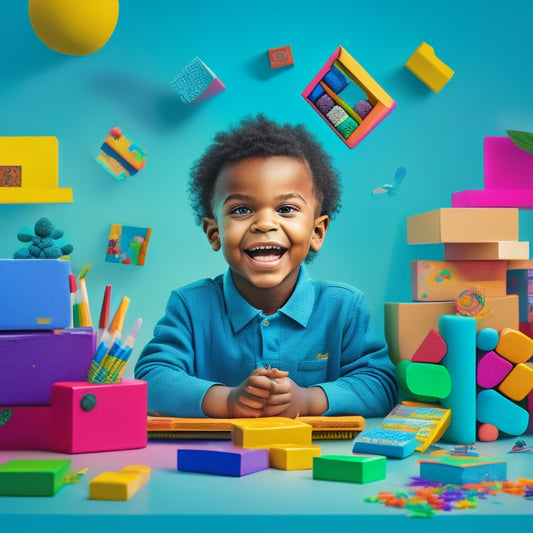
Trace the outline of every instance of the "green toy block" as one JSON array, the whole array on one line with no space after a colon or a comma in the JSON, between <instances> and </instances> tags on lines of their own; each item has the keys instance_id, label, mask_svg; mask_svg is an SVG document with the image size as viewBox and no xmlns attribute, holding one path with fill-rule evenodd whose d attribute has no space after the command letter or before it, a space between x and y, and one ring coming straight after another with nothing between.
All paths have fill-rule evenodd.
<instances>
[{"instance_id":1,"label":"green toy block","mask_svg":"<svg viewBox=\"0 0 533 533\"><path fill-rule=\"evenodd\" d=\"M386 457L377 455L370 456L358 455L347 456L343 455L325 455L313 458L313 478L318 479L336 481L343 481L362 484L387 478L386 477Z\"/></svg>"},{"instance_id":2,"label":"green toy block","mask_svg":"<svg viewBox=\"0 0 533 533\"><path fill-rule=\"evenodd\" d=\"M451 380L449 372L444 365L440 364L414 362L406 360L402 360L397 365L395 371L397 381L400 387L406 391L414 395L422 401L432 401L445 398L451 393Z\"/></svg>"},{"instance_id":3,"label":"green toy block","mask_svg":"<svg viewBox=\"0 0 533 533\"><path fill-rule=\"evenodd\" d=\"M70 471L71 460L27 460L12 460L0 465L0 496L53 496L62 487L65 478Z\"/></svg>"}]
</instances>

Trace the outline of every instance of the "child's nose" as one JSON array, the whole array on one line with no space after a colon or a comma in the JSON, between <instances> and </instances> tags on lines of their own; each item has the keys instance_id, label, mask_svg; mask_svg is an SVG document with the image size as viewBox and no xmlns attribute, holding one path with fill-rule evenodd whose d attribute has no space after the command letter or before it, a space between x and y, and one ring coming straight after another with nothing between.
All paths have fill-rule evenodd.
<instances>
[{"instance_id":1,"label":"child's nose","mask_svg":"<svg viewBox=\"0 0 533 533\"><path fill-rule=\"evenodd\" d=\"M251 231L264 232L272 231L277 228L277 225L272 214L262 211L258 211L255 216L251 226Z\"/></svg>"}]
</instances>

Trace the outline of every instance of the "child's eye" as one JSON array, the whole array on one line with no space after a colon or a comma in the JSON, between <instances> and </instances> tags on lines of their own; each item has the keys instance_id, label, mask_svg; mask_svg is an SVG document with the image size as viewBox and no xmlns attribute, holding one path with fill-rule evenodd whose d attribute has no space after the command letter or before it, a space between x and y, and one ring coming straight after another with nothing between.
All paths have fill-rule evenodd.
<instances>
[{"instance_id":1,"label":"child's eye","mask_svg":"<svg viewBox=\"0 0 533 533\"><path fill-rule=\"evenodd\" d=\"M298 210L297 209L295 206L289 205L283 205L277 208L277 212L281 214L291 214Z\"/></svg>"},{"instance_id":2,"label":"child's eye","mask_svg":"<svg viewBox=\"0 0 533 533\"><path fill-rule=\"evenodd\" d=\"M249 207L245 206L238 206L232 209L231 208L230 214L239 215L244 215L249 214L251 213L251 209Z\"/></svg>"}]
</instances>

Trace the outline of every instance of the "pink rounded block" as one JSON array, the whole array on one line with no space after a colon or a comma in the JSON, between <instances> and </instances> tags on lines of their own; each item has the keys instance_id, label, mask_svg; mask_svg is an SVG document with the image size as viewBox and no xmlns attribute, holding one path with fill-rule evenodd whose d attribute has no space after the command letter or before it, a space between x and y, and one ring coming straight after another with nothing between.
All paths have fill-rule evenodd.
<instances>
[{"instance_id":1,"label":"pink rounded block","mask_svg":"<svg viewBox=\"0 0 533 533\"><path fill-rule=\"evenodd\" d=\"M427 363L439 363L446 354L447 349L446 344L443 338L435 329L431 329L428 334L414 353L411 359L412 362Z\"/></svg>"},{"instance_id":2,"label":"pink rounded block","mask_svg":"<svg viewBox=\"0 0 533 533\"><path fill-rule=\"evenodd\" d=\"M489 389L494 387L501 383L504 379L511 371L513 367L513 364L493 351L491 351L486 354L478 361L476 375L477 379L477 383L481 388Z\"/></svg>"}]
</instances>

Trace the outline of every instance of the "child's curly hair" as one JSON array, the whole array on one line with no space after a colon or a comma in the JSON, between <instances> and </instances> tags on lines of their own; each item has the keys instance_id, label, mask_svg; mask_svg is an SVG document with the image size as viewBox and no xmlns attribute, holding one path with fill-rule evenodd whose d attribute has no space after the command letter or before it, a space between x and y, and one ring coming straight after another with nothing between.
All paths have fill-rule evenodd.
<instances>
[{"instance_id":1,"label":"child's curly hair","mask_svg":"<svg viewBox=\"0 0 533 533\"><path fill-rule=\"evenodd\" d=\"M262 114L252 117L246 117L237 125L226 131L217 132L214 141L206 150L201 158L196 161L191 170L188 193L194 210L196 223L201 225L204 217L213 218L211 203L216 179L224 166L245 159L255 157L282 156L294 157L307 162L311 171L316 195L321 203L321 215L327 214L331 219L340 208L340 187L338 175L332 165L331 158L311 133L302 125L279 125Z\"/></svg>"}]
</instances>

